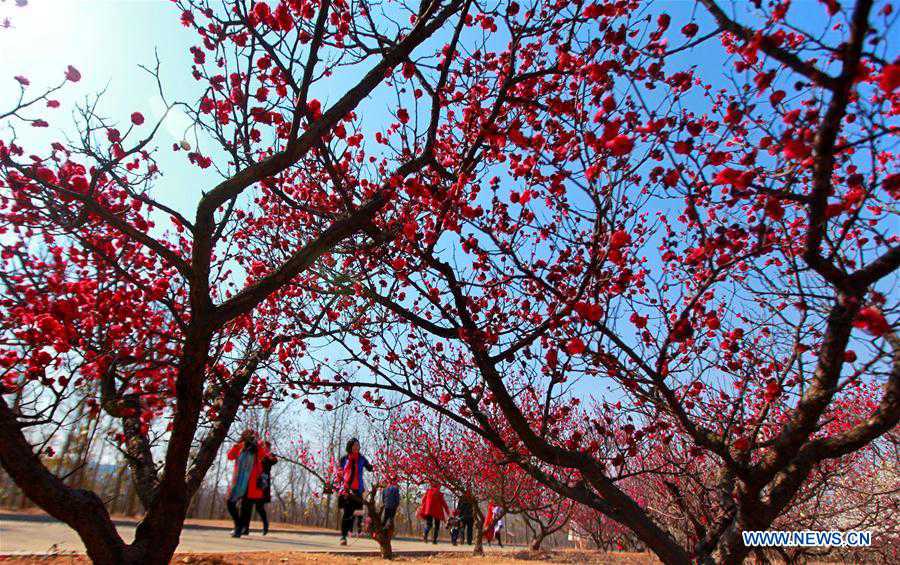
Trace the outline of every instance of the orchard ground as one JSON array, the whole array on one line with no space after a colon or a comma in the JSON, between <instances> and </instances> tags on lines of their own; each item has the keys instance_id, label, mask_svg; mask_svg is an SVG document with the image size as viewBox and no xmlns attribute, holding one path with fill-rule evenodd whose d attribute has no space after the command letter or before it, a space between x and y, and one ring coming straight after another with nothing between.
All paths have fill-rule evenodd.
<instances>
[{"instance_id":1,"label":"orchard ground","mask_svg":"<svg viewBox=\"0 0 900 565\"><path fill-rule=\"evenodd\" d=\"M188 520L182 536L182 542L173 562L198 565L220 565L229 564L256 565L284 563L350 564L379 560L375 541L363 538L351 538L348 547L338 546L336 533L331 530L274 523L269 534L264 537L256 533L238 540L229 537L226 522L215 520ZM57 565L90 563L75 535L64 525L41 513L0 511L0 563L9 564L41 563ZM658 562L648 554L614 553L569 550L534 553L515 546L487 548L487 555L482 558L469 555L470 546L452 546L445 539L437 546L401 537L393 543L397 556L394 561L404 563L512 564L538 561L546 563L619 563L640 564ZM124 529L131 529L136 522L132 519L119 518L115 520Z\"/></svg>"},{"instance_id":2,"label":"orchard ground","mask_svg":"<svg viewBox=\"0 0 900 565\"><path fill-rule=\"evenodd\" d=\"M336 532L331 530L274 523L267 537L261 536L256 528L247 538L231 539L227 523L219 520L189 520L182 534L179 550L173 562L202 565L223 564L256 565L282 563L350 564L378 560L376 542L365 537L351 538L348 547L339 546ZM79 540L72 530L42 513L0 511L0 563L20 564L25 563L73 564L90 563ZM653 563L658 562L647 554L607 553L570 550L538 553L525 551L519 546L489 547L485 558L471 556L471 546L453 546L445 539L436 546L401 536L393 542L396 560L403 563L449 563L508 564L538 561L548 563ZM130 535L137 521L127 518L116 518L117 525Z\"/></svg>"},{"instance_id":3,"label":"orchard ground","mask_svg":"<svg viewBox=\"0 0 900 565\"><path fill-rule=\"evenodd\" d=\"M511 565L538 561L542 563L581 563L602 564L607 563L638 564L658 562L646 554L608 553L577 551L558 551L535 554L529 552L501 555L490 551L483 557L478 557L448 553L439 553L426 556L399 556L392 561L407 564L428 564L433 565L447 563L466 565ZM173 564L209 565L262 565L288 563L313 563L323 565L346 565L370 562L379 558L370 555L361 556L291 552L255 552L238 554L176 554ZM91 563L84 555L77 556L28 556L0 557L0 562L17 565L35 563L61 565Z\"/></svg>"}]
</instances>

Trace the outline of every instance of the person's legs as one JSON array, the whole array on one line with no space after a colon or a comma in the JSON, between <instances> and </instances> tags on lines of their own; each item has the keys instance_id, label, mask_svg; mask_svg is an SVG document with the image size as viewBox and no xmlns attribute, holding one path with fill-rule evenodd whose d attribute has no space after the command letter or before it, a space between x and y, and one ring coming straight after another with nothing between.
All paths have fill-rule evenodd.
<instances>
[{"instance_id":1,"label":"person's legs","mask_svg":"<svg viewBox=\"0 0 900 565\"><path fill-rule=\"evenodd\" d=\"M437 544L437 541L441 522L436 518L434 520L434 527L432 533L433 544Z\"/></svg>"},{"instance_id":2,"label":"person's legs","mask_svg":"<svg viewBox=\"0 0 900 565\"><path fill-rule=\"evenodd\" d=\"M423 541L427 542L429 533L432 527L433 518L430 516L425 516L425 526L423 536Z\"/></svg>"},{"instance_id":3,"label":"person's legs","mask_svg":"<svg viewBox=\"0 0 900 565\"><path fill-rule=\"evenodd\" d=\"M388 530L394 527L394 522L397 509L396 507L392 508L385 508L384 510L383 527Z\"/></svg>"},{"instance_id":4,"label":"person's legs","mask_svg":"<svg viewBox=\"0 0 900 565\"><path fill-rule=\"evenodd\" d=\"M257 514L258 514L263 525L263 529L262 531L263 535L267 535L269 527L269 523L267 517L266 508L265 510L266 501L260 500L255 502L255 507Z\"/></svg>"},{"instance_id":5,"label":"person's legs","mask_svg":"<svg viewBox=\"0 0 900 565\"><path fill-rule=\"evenodd\" d=\"M242 533L245 535L249 534L249 527L253 510L254 505L254 501L244 499L242 500L240 518L242 526Z\"/></svg>"},{"instance_id":6,"label":"person's legs","mask_svg":"<svg viewBox=\"0 0 900 565\"><path fill-rule=\"evenodd\" d=\"M472 545L473 541L474 518L466 518L464 521L466 541L467 545Z\"/></svg>"},{"instance_id":7,"label":"person's legs","mask_svg":"<svg viewBox=\"0 0 900 565\"><path fill-rule=\"evenodd\" d=\"M352 528L354 519L354 513L356 509L356 505L352 500L348 499L344 504L341 525L341 540L342 544L346 544L346 539L348 534Z\"/></svg>"},{"instance_id":8,"label":"person's legs","mask_svg":"<svg viewBox=\"0 0 900 565\"><path fill-rule=\"evenodd\" d=\"M363 515L360 515L356 516L356 528L357 536L360 536L362 534L364 517Z\"/></svg>"},{"instance_id":9,"label":"person's legs","mask_svg":"<svg viewBox=\"0 0 900 565\"><path fill-rule=\"evenodd\" d=\"M234 530L232 534L235 537L239 537L241 534L243 529L237 507L237 502L229 498L226 503L227 509L233 521L234 525Z\"/></svg>"}]
</instances>

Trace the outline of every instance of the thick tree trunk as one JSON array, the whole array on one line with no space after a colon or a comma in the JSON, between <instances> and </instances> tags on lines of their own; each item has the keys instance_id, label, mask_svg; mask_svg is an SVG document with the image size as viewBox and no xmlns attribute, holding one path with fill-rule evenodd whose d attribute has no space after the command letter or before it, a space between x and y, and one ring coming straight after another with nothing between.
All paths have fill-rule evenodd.
<instances>
[{"instance_id":1,"label":"thick tree trunk","mask_svg":"<svg viewBox=\"0 0 900 565\"><path fill-rule=\"evenodd\" d=\"M484 555L483 539L484 527L484 516L477 505L474 505L473 511L474 509L475 522L474 526L475 542L472 554L480 556Z\"/></svg>"},{"instance_id":2,"label":"thick tree trunk","mask_svg":"<svg viewBox=\"0 0 900 565\"><path fill-rule=\"evenodd\" d=\"M138 524L133 545L143 557L143 563L163 565L169 563L177 548L191 495L186 478L188 463L202 405L203 385L211 337L210 329L197 326L190 328L176 383L177 410L172 423L172 431L166 453L163 477L159 485L158 492L143 521ZM198 486L202 477L195 477Z\"/></svg>"},{"instance_id":3,"label":"thick tree trunk","mask_svg":"<svg viewBox=\"0 0 900 565\"><path fill-rule=\"evenodd\" d=\"M101 499L92 492L81 489L68 488L61 480L46 469L22 434L14 415L4 400L0 396L0 462L25 495L54 517L64 522L77 531L86 548L88 555L94 563L108 563L113 564L133 562L127 547L117 531Z\"/></svg>"},{"instance_id":4,"label":"thick tree trunk","mask_svg":"<svg viewBox=\"0 0 900 565\"><path fill-rule=\"evenodd\" d=\"M747 529L756 529L748 527L741 511L738 514L726 530L722 535L716 548L712 555L703 561L708 563L723 564L738 564L743 562L749 554L751 549L744 545L741 532Z\"/></svg>"},{"instance_id":5,"label":"thick tree trunk","mask_svg":"<svg viewBox=\"0 0 900 565\"><path fill-rule=\"evenodd\" d=\"M358 497L365 507L369 520L369 532L379 545L380 556L384 559L391 560L393 557L391 538L393 532L388 530L382 520L375 501L377 490L377 486L370 491L368 499Z\"/></svg>"},{"instance_id":6,"label":"thick tree trunk","mask_svg":"<svg viewBox=\"0 0 900 565\"><path fill-rule=\"evenodd\" d=\"M540 551L542 543L546 537L546 534L541 531L536 533L532 539L530 546L530 551Z\"/></svg>"},{"instance_id":7,"label":"thick tree trunk","mask_svg":"<svg viewBox=\"0 0 900 565\"><path fill-rule=\"evenodd\" d=\"M389 535L385 532L376 532L373 536L377 543L378 541L380 554L383 559L391 560L393 557L391 539Z\"/></svg>"}]
</instances>

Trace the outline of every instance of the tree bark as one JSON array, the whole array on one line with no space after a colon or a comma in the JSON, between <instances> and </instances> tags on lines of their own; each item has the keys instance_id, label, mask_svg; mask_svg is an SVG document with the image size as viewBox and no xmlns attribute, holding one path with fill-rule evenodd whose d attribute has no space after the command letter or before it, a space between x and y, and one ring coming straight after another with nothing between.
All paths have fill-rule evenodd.
<instances>
[{"instance_id":1,"label":"tree bark","mask_svg":"<svg viewBox=\"0 0 900 565\"><path fill-rule=\"evenodd\" d=\"M483 556L484 554L483 540L484 526L484 516L477 504L473 504L473 511L475 518L474 531L475 537L475 542L473 550L473 555Z\"/></svg>"},{"instance_id":2,"label":"tree bark","mask_svg":"<svg viewBox=\"0 0 900 565\"><path fill-rule=\"evenodd\" d=\"M118 533L101 499L94 493L86 490L68 487L44 466L23 435L14 414L0 395L0 462L25 495L55 518L59 519L74 529L82 540L92 561L96 563L138 563Z\"/></svg>"},{"instance_id":3,"label":"tree bark","mask_svg":"<svg viewBox=\"0 0 900 565\"><path fill-rule=\"evenodd\" d=\"M540 551L542 543L547 535L541 530L534 535L530 544L530 551Z\"/></svg>"}]
</instances>

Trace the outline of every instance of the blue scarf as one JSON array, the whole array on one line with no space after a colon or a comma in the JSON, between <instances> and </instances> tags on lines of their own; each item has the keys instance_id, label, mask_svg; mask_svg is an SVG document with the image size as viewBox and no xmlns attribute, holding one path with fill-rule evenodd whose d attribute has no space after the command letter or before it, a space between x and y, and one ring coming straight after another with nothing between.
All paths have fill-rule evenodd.
<instances>
[{"instance_id":1,"label":"blue scarf","mask_svg":"<svg viewBox=\"0 0 900 565\"><path fill-rule=\"evenodd\" d=\"M242 450L237 463L237 474L228 499L233 502L237 502L241 498L246 495L250 476L255 458L255 453L246 450Z\"/></svg>"}]
</instances>

